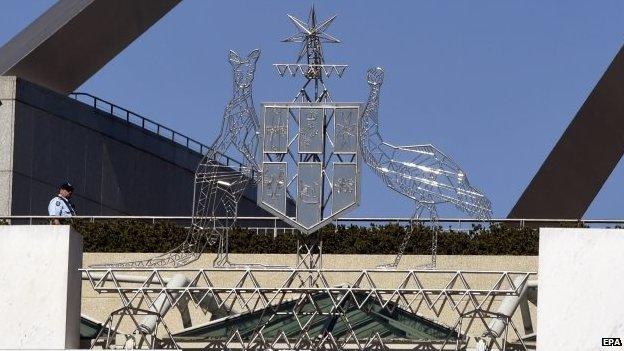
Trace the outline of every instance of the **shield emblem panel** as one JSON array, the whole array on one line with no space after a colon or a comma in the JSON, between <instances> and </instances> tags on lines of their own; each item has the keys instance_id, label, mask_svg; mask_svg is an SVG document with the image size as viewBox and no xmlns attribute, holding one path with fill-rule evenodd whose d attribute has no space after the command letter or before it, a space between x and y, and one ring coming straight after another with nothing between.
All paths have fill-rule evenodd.
<instances>
[{"instance_id":1,"label":"shield emblem panel","mask_svg":"<svg viewBox=\"0 0 624 351\"><path fill-rule=\"evenodd\" d=\"M299 133L298 138L299 146L298 153L314 153L319 154L323 153L323 143L324 137L323 133L324 115L325 110L322 108L301 108L299 111Z\"/></svg>"},{"instance_id":2,"label":"shield emblem panel","mask_svg":"<svg viewBox=\"0 0 624 351\"><path fill-rule=\"evenodd\" d=\"M360 163L358 132L359 134L361 104L326 102L313 103L299 102L285 102L281 103L263 103L260 133L262 181L258 189L257 204L305 234L312 233L347 211L357 207L359 203ZM287 215L288 203L295 205L294 217Z\"/></svg>"},{"instance_id":3,"label":"shield emblem panel","mask_svg":"<svg viewBox=\"0 0 624 351\"><path fill-rule=\"evenodd\" d=\"M305 227L311 227L317 224L321 221L322 213L322 190L321 186L322 178L322 162L300 162L298 165L297 182L296 221Z\"/></svg>"},{"instance_id":4,"label":"shield emblem panel","mask_svg":"<svg viewBox=\"0 0 624 351\"><path fill-rule=\"evenodd\" d=\"M262 202L276 211L280 213L286 213L286 206L287 202L286 187L287 163L283 162L267 162L262 164L262 172L263 176L260 188L260 192L262 197Z\"/></svg>"},{"instance_id":5,"label":"shield emblem panel","mask_svg":"<svg viewBox=\"0 0 624 351\"><path fill-rule=\"evenodd\" d=\"M358 146L358 126L359 112L350 108L340 108L335 111L334 123L335 139L334 152L339 154L344 153L356 153Z\"/></svg>"},{"instance_id":6,"label":"shield emblem panel","mask_svg":"<svg viewBox=\"0 0 624 351\"><path fill-rule=\"evenodd\" d=\"M349 208L351 206L357 202L358 194L357 179L358 173L357 168L357 164L353 163L334 163L333 166L334 170L333 175L333 189L332 210L334 213L338 213Z\"/></svg>"},{"instance_id":7,"label":"shield emblem panel","mask_svg":"<svg viewBox=\"0 0 624 351\"><path fill-rule=\"evenodd\" d=\"M288 109L286 108L272 107L274 108L267 108L263 118L264 125L263 134L263 149L275 153L283 153L287 152L288 134Z\"/></svg>"}]
</instances>

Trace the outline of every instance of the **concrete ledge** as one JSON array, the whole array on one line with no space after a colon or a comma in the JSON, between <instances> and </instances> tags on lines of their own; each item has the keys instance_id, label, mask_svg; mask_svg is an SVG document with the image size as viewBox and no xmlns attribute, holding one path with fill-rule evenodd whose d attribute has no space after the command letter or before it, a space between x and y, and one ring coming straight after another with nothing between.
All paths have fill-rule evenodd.
<instances>
[{"instance_id":1,"label":"concrete ledge","mask_svg":"<svg viewBox=\"0 0 624 351\"><path fill-rule=\"evenodd\" d=\"M537 349L546 351L551 350L603 350L601 338L612 337L624 338L624 306L622 302L622 295L624 271L624 229L549 228L544 228L540 230L539 257L539 271Z\"/></svg>"},{"instance_id":2,"label":"concrete ledge","mask_svg":"<svg viewBox=\"0 0 624 351\"><path fill-rule=\"evenodd\" d=\"M0 226L0 255L2 262L0 269L0 349L56 349L79 348L80 313L81 297L81 278L79 270L82 262L82 236L68 226L27 226Z\"/></svg>"}]
</instances>

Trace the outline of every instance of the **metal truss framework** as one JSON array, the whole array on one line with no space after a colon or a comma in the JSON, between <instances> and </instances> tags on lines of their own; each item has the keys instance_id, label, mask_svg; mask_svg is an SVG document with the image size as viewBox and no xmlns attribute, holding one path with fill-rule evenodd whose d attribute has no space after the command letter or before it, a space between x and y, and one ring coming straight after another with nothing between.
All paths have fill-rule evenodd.
<instances>
[{"instance_id":1,"label":"metal truss framework","mask_svg":"<svg viewBox=\"0 0 624 351\"><path fill-rule=\"evenodd\" d=\"M312 64L290 63L284 64L276 64L272 65L277 69L279 75L283 77L287 74L294 77L300 74L304 76L310 72L322 72L324 76L328 78L335 74L340 78L342 77L348 65L334 64Z\"/></svg>"},{"instance_id":2,"label":"metal truss framework","mask_svg":"<svg viewBox=\"0 0 624 351\"><path fill-rule=\"evenodd\" d=\"M362 115L361 129L359 135L364 161L379 177L389 188L405 196L414 201L415 207L413 218L417 220L427 213L430 218L437 218L437 206L441 204L450 204L455 206L458 210L481 219L491 218L491 204L488 198L479 190L470 184L465 173L453 160L431 144L396 146L385 141L382 137L379 129L379 105L381 88L384 78L384 71L379 67L369 69L366 76L370 89L368 101ZM396 267L399 263L410 236L408 232L394 261L382 267ZM432 244L432 255L431 268L436 267L437 235L434 229Z\"/></svg>"},{"instance_id":3,"label":"metal truss framework","mask_svg":"<svg viewBox=\"0 0 624 351\"><path fill-rule=\"evenodd\" d=\"M512 329L518 342L514 342L516 349L528 349L510 317L491 312L502 298L518 296L536 276L536 272L396 270L303 269L266 269L214 268L197 270L185 269L87 269L81 270L97 293L118 295L123 307L114 312L107 321L107 329L118 331L124 317L135 331L132 338L147 340L159 347L179 347L180 341L175 338L160 318L159 322L165 331L158 341L156 334L142 335L138 316L152 314L157 301L166 300L172 307L180 309L204 309L207 304L212 305L212 310L227 311L231 314L263 312L253 332L244 335L237 328L231 329L226 337L209 341L210 346L226 349L378 349L401 348L408 346L430 350L462 350L475 337L486 338L489 346L501 350L510 345L507 334ZM397 308L433 319L443 316L451 317L456 338L451 341L450 336L442 340L385 340L379 333L363 339L356 336L348 316L343 311L345 304L353 304L363 310L373 300L389 313ZM299 331L294 334L268 337L263 329L272 319L293 316L299 323ZM345 324L350 331L340 336L333 335L331 330L321 335L312 335L309 331L314 322L331 315ZM190 277L190 283L184 287L171 288L166 285L171 277L180 274ZM291 309L277 313L281 305L297 299L315 308L303 310L299 302ZM100 332L93 344L110 346L113 342L111 334ZM313 296L320 293L330 296L331 306L318 306ZM505 323L504 333L492 331L492 318Z\"/></svg>"}]
</instances>

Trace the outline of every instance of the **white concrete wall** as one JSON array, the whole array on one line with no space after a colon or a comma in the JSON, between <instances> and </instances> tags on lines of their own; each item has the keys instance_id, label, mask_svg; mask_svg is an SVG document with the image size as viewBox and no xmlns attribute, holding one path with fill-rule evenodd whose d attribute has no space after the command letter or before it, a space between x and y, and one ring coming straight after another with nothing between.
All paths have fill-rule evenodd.
<instances>
[{"instance_id":1,"label":"white concrete wall","mask_svg":"<svg viewBox=\"0 0 624 351\"><path fill-rule=\"evenodd\" d=\"M539 279L537 325L537 351L566 350L577 350L588 351L606 349L600 345L603 337L618 337L624 339L624 230L619 229L548 228L544 228L540 230L539 255Z\"/></svg>"},{"instance_id":2,"label":"white concrete wall","mask_svg":"<svg viewBox=\"0 0 624 351\"><path fill-rule=\"evenodd\" d=\"M0 181L0 214L11 214L12 194L14 140L15 110L15 95L16 77L5 77L0 80L0 151Z\"/></svg>"},{"instance_id":3,"label":"white concrete wall","mask_svg":"<svg viewBox=\"0 0 624 351\"><path fill-rule=\"evenodd\" d=\"M82 263L82 237L68 226L0 226L0 331L0 349L62 349L79 347L79 338L81 295L81 276L78 270Z\"/></svg>"}]
</instances>

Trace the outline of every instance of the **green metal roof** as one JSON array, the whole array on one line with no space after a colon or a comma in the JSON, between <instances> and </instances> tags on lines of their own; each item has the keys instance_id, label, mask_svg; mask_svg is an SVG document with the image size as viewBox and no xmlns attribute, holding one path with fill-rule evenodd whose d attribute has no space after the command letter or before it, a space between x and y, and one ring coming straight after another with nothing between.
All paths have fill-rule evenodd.
<instances>
[{"instance_id":1,"label":"green metal roof","mask_svg":"<svg viewBox=\"0 0 624 351\"><path fill-rule=\"evenodd\" d=\"M310 322L309 335L322 335L330 331L336 339L349 336L348 320L358 339L372 338L377 332L384 339L414 341L456 340L458 334L451 329L402 309L391 303L384 307L379 304L377 300L362 293L355 293L349 298L345 298L340 305L342 312L338 314L330 314L331 310L338 298L327 293L318 293L310 295L304 295L299 299L282 303L278 308L272 306L262 310L225 317L197 327L190 328L173 335L177 341L198 341L227 340L237 329L243 339L248 339L257 327L269 320L262 333L266 340L276 340L282 332L290 339L296 339L301 333L301 326ZM358 308L358 300L362 307Z\"/></svg>"},{"instance_id":2,"label":"green metal roof","mask_svg":"<svg viewBox=\"0 0 624 351\"><path fill-rule=\"evenodd\" d=\"M102 324L86 316L81 315L80 320L80 339L89 340L95 338L100 330L104 328ZM104 333L108 332L104 329Z\"/></svg>"}]
</instances>

